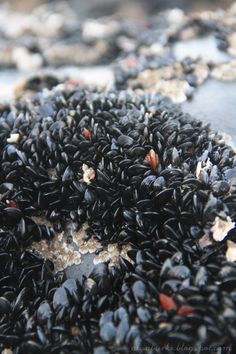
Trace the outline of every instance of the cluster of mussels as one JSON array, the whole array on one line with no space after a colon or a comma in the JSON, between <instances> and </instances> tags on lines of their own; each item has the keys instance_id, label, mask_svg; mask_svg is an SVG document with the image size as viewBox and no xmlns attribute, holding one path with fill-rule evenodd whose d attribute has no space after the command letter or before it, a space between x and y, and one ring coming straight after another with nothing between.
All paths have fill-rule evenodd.
<instances>
[{"instance_id":1,"label":"cluster of mussels","mask_svg":"<svg viewBox=\"0 0 236 354\"><path fill-rule=\"evenodd\" d=\"M169 101L157 95L134 95L125 91L101 93L83 90L57 88L51 91L36 94L31 101L20 100L8 106L1 106L0 131L0 342L1 354L52 353L91 353L98 354L143 352L152 353L198 353L233 352L236 335L236 264L231 261L235 259L236 179L236 159L233 150L216 134L188 115L183 113ZM119 247L129 244L128 259L121 256L118 265L103 263L96 265L90 274L81 280L65 278L63 272L55 274L53 262L40 256L30 245L43 239L49 241L57 236L71 219L79 230L85 222L89 225L86 237L95 237L101 245L115 244ZM36 222L38 216L47 219L51 225ZM85 176L87 169L93 172Z\"/></svg>"}]
</instances>

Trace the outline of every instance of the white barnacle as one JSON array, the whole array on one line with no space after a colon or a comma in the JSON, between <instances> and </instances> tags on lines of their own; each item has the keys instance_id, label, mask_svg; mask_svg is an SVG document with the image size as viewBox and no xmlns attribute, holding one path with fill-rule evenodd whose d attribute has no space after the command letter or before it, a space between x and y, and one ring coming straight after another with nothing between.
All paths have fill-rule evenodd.
<instances>
[{"instance_id":1,"label":"white barnacle","mask_svg":"<svg viewBox=\"0 0 236 354\"><path fill-rule=\"evenodd\" d=\"M18 133L12 133L8 139L7 137L7 142L10 143L18 143L20 139L20 134Z\"/></svg>"},{"instance_id":2,"label":"white barnacle","mask_svg":"<svg viewBox=\"0 0 236 354\"><path fill-rule=\"evenodd\" d=\"M211 228L212 235L214 240L220 242L226 237L229 231L235 227L235 223L233 222L229 216L228 215L226 220L224 220L222 219L217 216L214 221L214 223L212 227Z\"/></svg>"},{"instance_id":3,"label":"white barnacle","mask_svg":"<svg viewBox=\"0 0 236 354\"><path fill-rule=\"evenodd\" d=\"M235 262L236 260L236 243L233 242L229 240L227 240L227 247L226 256L227 260L231 262Z\"/></svg>"},{"instance_id":4,"label":"white barnacle","mask_svg":"<svg viewBox=\"0 0 236 354\"><path fill-rule=\"evenodd\" d=\"M93 168L89 167L85 164L82 165L83 175L83 181L88 184L90 184L92 179L96 178L95 177L95 170Z\"/></svg>"},{"instance_id":5,"label":"white barnacle","mask_svg":"<svg viewBox=\"0 0 236 354\"><path fill-rule=\"evenodd\" d=\"M103 251L98 254L100 255L96 255L93 260L94 265L98 265L97 264L106 262L110 261L111 256L110 255L108 251Z\"/></svg>"}]
</instances>

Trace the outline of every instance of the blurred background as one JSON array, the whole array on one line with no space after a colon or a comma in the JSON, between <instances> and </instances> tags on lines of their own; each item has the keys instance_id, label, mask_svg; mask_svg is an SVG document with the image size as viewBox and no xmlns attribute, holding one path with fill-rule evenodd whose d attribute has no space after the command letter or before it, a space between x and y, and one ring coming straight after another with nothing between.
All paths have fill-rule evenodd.
<instances>
[{"instance_id":1,"label":"blurred background","mask_svg":"<svg viewBox=\"0 0 236 354\"><path fill-rule=\"evenodd\" d=\"M231 135L236 145L236 127L231 123L235 118L236 84L236 3L232 0L58 0L12 0L4 1L0 0L0 102L20 97L28 90L37 92L44 88L48 89L71 80L79 85L92 85L104 88L130 88L128 79L137 78L148 70L154 70L149 77L151 86L153 74L156 74L152 89L168 96L176 102L183 104L183 109L208 123L212 123L217 130L224 131ZM182 64L189 56L192 61L200 59L198 67L198 78L194 73L195 64L190 65L193 75L176 72L176 65L184 69ZM211 69L218 66L218 81L211 74ZM144 91L148 80L144 79ZM135 86L140 88L140 82ZM200 80L202 85L196 83Z\"/></svg>"},{"instance_id":2,"label":"blurred background","mask_svg":"<svg viewBox=\"0 0 236 354\"><path fill-rule=\"evenodd\" d=\"M66 3L68 4L76 11L80 18L103 16L111 15L115 13L117 14L121 14L126 17L135 18L142 16L147 16L157 11L175 7L183 9L187 12L192 11L200 11L208 9L226 8L234 1L230 0L128 0L86 0L67 0ZM30 11L41 4L49 3L53 4L58 3L58 0L42 1L44 0L8 0L7 3L11 8L17 11ZM1 0L0 3L7 2Z\"/></svg>"}]
</instances>

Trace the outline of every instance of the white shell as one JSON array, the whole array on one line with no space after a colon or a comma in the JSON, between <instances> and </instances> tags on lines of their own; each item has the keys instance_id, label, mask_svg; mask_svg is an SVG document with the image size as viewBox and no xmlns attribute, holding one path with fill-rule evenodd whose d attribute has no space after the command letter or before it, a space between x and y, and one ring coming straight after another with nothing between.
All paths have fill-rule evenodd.
<instances>
[{"instance_id":1,"label":"white shell","mask_svg":"<svg viewBox=\"0 0 236 354\"><path fill-rule=\"evenodd\" d=\"M10 143L17 143L18 142L20 138L20 134L16 133L12 134L10 134L10 138L7 139L7 142Z\"/></svg>"},{"instance_id":2,"label":"white shell","mask_svg":"<svg viewBox=\"0 0 236 354\"><path fill-rule=\"evenodd\" d=\"M223 240L227 235L229 231L235 227L235 224L228 215L227 220L223 220L221 219L217 216L215 219L213 226L211 228L212 235L214 240L219 242Z\"/></svg>"}]
</instances>

